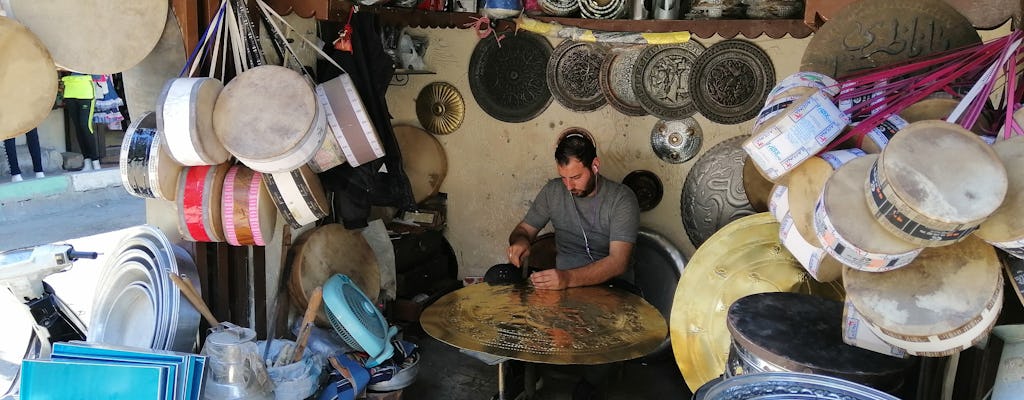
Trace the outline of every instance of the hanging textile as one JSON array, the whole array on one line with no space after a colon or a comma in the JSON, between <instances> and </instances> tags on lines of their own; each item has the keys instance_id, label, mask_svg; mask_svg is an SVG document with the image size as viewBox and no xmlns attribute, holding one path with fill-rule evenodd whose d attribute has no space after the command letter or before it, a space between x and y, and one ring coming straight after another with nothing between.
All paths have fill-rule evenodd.
<instances>
[{"instance_id":1,"label":"hanging textile","mask_svg":"<svg viewBox=\"0 0 1024 400\"><path fill-rule=\"evenodd\" d=\"M121 113L119 108L125 104L123 100L115 89L113 80L110 75L92 75L94 87L95 100L94 111L92 122L98 124L105 124L111 130L122 130L122 122L125 118Z\"/></svg>"}]
</instances>

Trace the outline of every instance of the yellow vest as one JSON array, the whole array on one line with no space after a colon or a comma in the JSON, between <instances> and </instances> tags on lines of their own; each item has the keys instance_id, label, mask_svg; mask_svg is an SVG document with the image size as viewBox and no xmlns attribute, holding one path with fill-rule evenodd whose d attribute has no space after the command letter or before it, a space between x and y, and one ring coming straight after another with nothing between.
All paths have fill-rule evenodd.
<instances>
[{"instance_id":1,"label":"yellow vest","mask_svg":"<svg viewBox=\"0 0 1024 400\"><path fill-rule=\"evenodd\" d=\"M64 85L64 98L83 99L94 99L93 82L91 75L69 75L61 78Z\"/></svg>"}]
</instances>

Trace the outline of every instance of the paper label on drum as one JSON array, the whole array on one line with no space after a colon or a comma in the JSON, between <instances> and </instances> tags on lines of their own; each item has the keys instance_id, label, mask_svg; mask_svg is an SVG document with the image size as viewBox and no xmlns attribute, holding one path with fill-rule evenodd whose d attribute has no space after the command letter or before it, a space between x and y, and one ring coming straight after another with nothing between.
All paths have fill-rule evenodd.
<instances>
[{"instance_id":1,"label":"paper label on drum","mask_svg":"<svg viewBox=\"0 0 1024 400\"><path fill-rule=\"evenodd\" d=\"M356 166L383 157L385 153L380 143L376 131L365 110L361 99L350 77L345 73L331 80L316 86L317 97L327 114L327 120L347 160L351 165Z\"/></svg>"},{"instance_id":2,"label":"paper label on drum","mask_svg":"<svg viewBox=\"0 0 1024 400\"><path fill-rule=\"evenodd\" d=\"M755 129L771 118L777 115L790 106L795 101L800 97L798 96L786 96L764 107L756 119L753 125Z\"/></svg>"},{"instance_id":3,"label":"paper label on drum","mask_svg":"<svg viewBox=\"0 0 1024 400\"><path fill-rule=\"evenodd\" d=\"M777 221L781 222L788 213L789 215L788 187L781 185L776 185L773 189L769 202L769 212L775 217Z\"/></svg>"},{"instance_id":4,"label":"paper label on drum","mask_svg":"<svg viewBox=\"0 0 1024 400\"><path fill-rule=\"evenodd\" d=\"M1024 259L1024 238L1012 241L1000 242L985 241L994 246L1003 250L1009 254L1017 258Z\"/></svg>"},{"instance_id":5,"label":"paper label on drum","mask_svg":"<svg viewBox=\"0 0 1024 400\"><path fill-rule=\"evenodd\" d=\"M822 159L829 163L833 170L837 170L837 169L851 160L866 155L866 154L863 150L854 148L854 149L837 150L824 153L820 156Z\"/></svg>"},{"instance_id":6,"label":"paper label on drum","mask_svg":"<svg viewBox=\"0 0 1024 400\"><path fill-rule=\"evenodd\" d=\"M771 98L791 89L798 87L809 87L818 89L832 97L839 93L839 86L837 81L826 75L814 72L807 71L803 71L792 74L784 79L769 92L767 98Z\"/></svg>"},{"instance_id":7,"label":"paper label on drum","mask_svg":"<svg viewBox=\"0 0 1024 400\"><path fill-rule=\"evenodd\" d=\"M838 232L825 211L822 197L816 204L814 212L814 224L815 232L823 248L832 256L845 265L855 269L871 272L884 272L902 267L910 263L923 249L916 249L908 253L892 255L868 252L857 247L851 243Z\"/></svg>"},{"instance_id":8,"label":"paper label on drum","mask_svg":"<svg viewBox=\"0 0 1024 400\"><path fill-rule=\"evenodd\" d=\"M766 175L771 179L776 179L819 151L836 137L848 123L847 118L821 92L815 92L800 103L792 105L780 120L762 130L744 144L743 147Z\"/></svg>"},{"instance_id":9,"label":"paper label on drum","mask_svg":"<svg viewBox=\"0 0 1024 400\"><path fill-rule=\"evenodd\" d=\"M790 214L786 214L780 224L780 240L789 251L812 277L819 279L819 273L820 264L824 256L825 251L819 247L807 242L799 232L795 228L794 220Z\"/></svg>"},{"instance_id":10,"label":"paper label on drum","mask_svg":"<svg viewBox=\"0 0 1024 400\"><path fill-rule=\"evenodd\" d=\"M863 318L856 309L851 301L846 300L844 310L843 337L843 342L849 345L883 354L901 358L907 358L907 351L892 345L886 342L872 332L866 325Z\"/></svg>"},{"instance_id":11,"label":"paper label on drum","mask_svg":"<svg viewBox=\"0 0 1024 400\"><path fill-rule=\"evenodd\" d=\"M909 123L898 115L891 115L885 120L866 134L867 138L873 141L880 149L884 149L884 148L892 137L900 130L907 126Z\"/></svg>"},{"instance_id":12,"label":"paper label on drum","mask_svg":"<svg viewBox=\"0 0 1024 400\"><path fill-rule=\"evenodd\" d=\"M893 202L894 194L887 181L882 179L878 171L878 162L876 161L870 171L868 182L875 218L882 223L887 223L911 237L930 242L955 242L961 240L979 227L975 226L969 226L957 225L954 229L945 230L927 226L899 210Z\"/></svg>"}]
</instances>

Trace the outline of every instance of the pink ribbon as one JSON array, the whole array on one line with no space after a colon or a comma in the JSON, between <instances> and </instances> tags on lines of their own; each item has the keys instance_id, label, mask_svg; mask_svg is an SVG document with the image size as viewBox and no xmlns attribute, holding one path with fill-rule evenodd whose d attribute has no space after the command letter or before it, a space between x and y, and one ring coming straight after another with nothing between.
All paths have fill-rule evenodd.
<instances>
[{"instance_id":1,"label":"pink ribbon","mask_svg":"<svg viewBox=\"0 0 1024 400\"><path fill-rule=\"evenodd\" d=\"M473 28L479 38L483 39L494 33L489 17L485 16L478 17L470 16L473 21L462 25L463 28ZM504 38L505 34L495 34L495 39L500 49L501 46L500 41Z\"/></svg>"}]
</instances>

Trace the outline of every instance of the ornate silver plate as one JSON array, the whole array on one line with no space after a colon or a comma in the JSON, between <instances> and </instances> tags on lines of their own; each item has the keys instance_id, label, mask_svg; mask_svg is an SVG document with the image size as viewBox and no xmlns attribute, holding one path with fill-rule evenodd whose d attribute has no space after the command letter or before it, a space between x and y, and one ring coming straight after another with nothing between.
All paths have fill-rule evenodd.
<instances>
[{"instance_id":1,"label":"ornate silver plate","mask_svg":"<svg viewBox=\"0 0 1024 400\"><path fill-rule=\"evenodd\" d=\"M565 40L554 49L547 65L547 83L551 93L558 102L570 110L587 112L595 110L607 103L600 89L599 80L602 65L607 54L606 48L598 44Z\"/></svg>"},{"instance_id":2,"label":"ornate silver plate","mask_svg":"<svg viewBox=\"0 0 1024 400\"><path fill-rule=\"evenodd\" d=\"M621 113L630 116L641 116L647 114L639 102L633 91L632 81L633 77L633 67L643 48L642 46L632 46L610 51L601 67L599 83L604 96L609 104Z\"/></svg>"},{"instance_id":3,"label":"ornate silver plate","mask_svg":"<svg viewBox=\"0 0 1024 400\"><path fill-rule=\"evenodd\" d=\"M769 93L775 84L775 71L771 60L767 54L755 44L744 40L732 39L714 44L699 56L689 77L689 85L694 104L701 114L714 122L722 124L736 124L753 118L758 115Z\"/></svg>"},{"instance_id":4,"label":"ornate silver plate","mask_svg":"<svg viewBox=\"0 0 1024 400\"><path fill-rule=\"evenodd\" d=\"M691 40L682 44L648 46L639 55L633 67L633 89L643 109L660 119L673 120L692 116L696 111L690 94L689 77L696 60L704 50L703 45Z\"/></svg>"},{"instance_id":5,"label":"ornate silver plate","mask_svg":"<svg viewBox=\"0 0 1024 400\"><path fill-rule=\"evenodd\" d=\"M899 400L895 397L871 388L834 377L793 372L766 372L762 373L748 374L726 379L710 387L700 399L731 400L768 400L833 399L856 400Z\"/></svg>"},{"instance_id":6,"label":"ornate silver plate","mask_svg":"<svg viewBox=\"0 0 1024 400\"><path fill-rule=\"evenodd\" d=\"M551 102L551 94L545 81L545 66L551 56L552 47L545 37L523 31L513 35L506 35L499 46L493 35L479 41L471 56L469 68L469 81L472 94L482 109L496 119L507 122L524 122L532 119L544 111Z\"/></svg>"},{"instance_id":7,"label":"ornate silver plate","mask_svg":"<svg viewBox=\"0 0 1024 400\"><path fill-rule=\"evenodd\" d=\"M701 156L688 173L683 185L680 202L682 220L686 233L696 249L715 232L732 221L755 213L749 203L742 183L743 167L747 153L740 147L749 135L743 135L728 139L714 146Z\"/></svg>"},{"instance_id":8,"label":"ornate silver plate","mask_svg":"<svg viewBox=\"0 0 1024 400\"><path fill-rule=\"evenodd\" d=\"M675 164L689 161L700 151L703 136L701 127L694 118L686 118L678 120L660 120L653 127L651 133L651 145L655 154L664 161Z\"/></svg>"}]
</instances>

